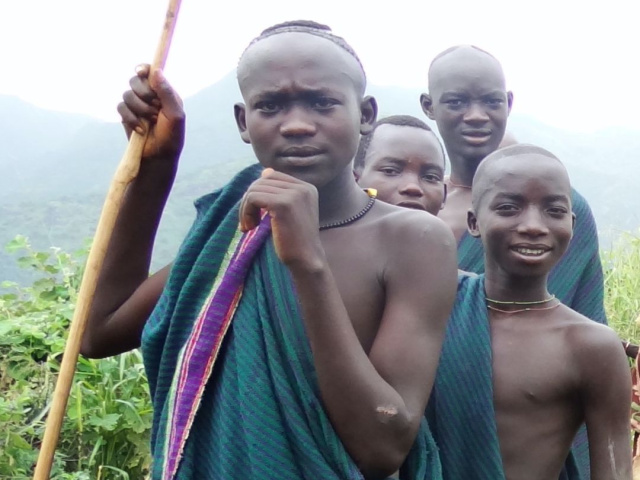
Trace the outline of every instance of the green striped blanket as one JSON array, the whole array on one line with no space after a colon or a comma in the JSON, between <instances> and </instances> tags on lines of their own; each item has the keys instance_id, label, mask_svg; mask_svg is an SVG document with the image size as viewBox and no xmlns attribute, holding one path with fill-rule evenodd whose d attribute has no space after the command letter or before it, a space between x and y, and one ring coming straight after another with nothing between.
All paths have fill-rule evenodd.
<instances>
[{"instance_id":1,"label":"green striped blanket","mask_svg":"<svg viewBox=\"0 0 640 480\"><path fill-rule=\"evenodd\" d=\"M278 260L270 236L265 240L242 279L242 294L209 379L205 381L193 423L185 427L174 427L176 412L180 413L184 382L176 375L196 332L199 319L206 319L202 312L228 308L211 300L217 277L225 269L237 235L239 202L250 183L260 175L261 166L255 165L239 173L225 188L196 202L198 217L179 252L160 300L143 332L143 354L154 406L152 437L153 479L177 478L182 480L235 479L361 479L362 475L337 436L322 406L313 360L289 272ZM402 470L402 478L439 480L439 460L426 421L422 424L417 441ZM172 434L187 431L184 447L173 445ZM175 459L177 472L174 477L167 468ZM192 365L196 371L202 365Z\"/></svg>"}]
</instances>

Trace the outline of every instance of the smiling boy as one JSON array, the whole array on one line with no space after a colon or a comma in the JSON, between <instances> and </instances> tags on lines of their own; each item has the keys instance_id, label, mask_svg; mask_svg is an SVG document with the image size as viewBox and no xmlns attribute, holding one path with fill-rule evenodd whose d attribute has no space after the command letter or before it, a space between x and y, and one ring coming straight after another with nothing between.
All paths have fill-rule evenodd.
<instances>
[{"instance_id":1,"label":"smiling boy","mask_svg":"<svg viewBox=\"0 0 640 480\"><path fill-rule=\"evenodd\" d=\"M139 71L119 108L125 127L140 130L142 117L152 121L139 176L129 188L101 276L83 351L98 357L135 347L141 342L153 400L153 478L205 479L222 478L336 479L383 478L399 469L417 437L419 446L404 467L409 478L432 478L438 470L437 458L426 458L428 433L421 425L422 414L433 383L446 322L455 294L455 242L445 224L430 215L377 202L357 186L350 167L361 133L369 133L376 116L375 100L364 95L366 80L361 64L350 46L326 27L312 22L292 22L268 28L247 47L236 70L244 102L233 107L242 140L251 144L260 164L241 171L226 187L197 201L198 217L173 264L147 279L151 247L162 210L170 189L184 139L184 115L180 99L159 72Z\"/></svg>"},{"instance_id":2,"label":"smiling boy","mask_svg":"<svg viewBox=\"0 0 640 480\"><path fill-rule=\"evenodd\" d=\"M482 242L467 231L467 213L472 204L471 182L480 162L488 155L496 150L505 137L505 130L513 102L513 93L507 90L504 73L498 60L488 52L473 46L463 45L450 48L436 56L429 68L429 92L422 95L420 100L424 113L436 123L448 154L452 172L447 180L447 202L439 215L451 228L457 241L458 267L462 270L479 274L485 270ZM549 276L549 290L566 305L594 321L606 324L604 305L604 283L595 221L588 203L576 190L572 189L572 207L576 220L573 237L565 254L554 267ZM588 478L588 448L585 432L579 432L576 441L579 467L584 478Z\"/></svg>"},{"instance_id":3,"label":"smiling boy","mask_svg":"<svg viewBox=\"0 0 640 480\"><path fill-rule=\"evenodd\" d=\"M547 280L549 273L565 252L571 240L575 217L572 213L571 189L567 173L560 161L546 150L528 145L518 145L502 149L488 156L479 166L473 181L472 207L468 215L469 233L483 242L486 271L477 278L463 277L448 328L429 413L432 419L446 479L538 479L581 478L572 462L568 462L564 478L560 476L578 428L585 421L588 434L591 478L595 480L631 479L629 431L630 373L619 339L611 329L588 319L566 306L548 290Z\"/></svg>"},{"instance_id":4,"label":"smiling boy","mask_svg":"<svg viewBox=\"0 0 640 480\"><path fill-rule=\"evenodd\" d=\"M445 158L443 148L436 136L426 124L417 118L406 115L395 115L377 121L371 133L362 137L354 161L354 172L360 186L367 188L376 188L379 200L403 207L424 210L436 216L442 208L446 197L446 187L444 183Z\"/></svg>"}]
</instances>

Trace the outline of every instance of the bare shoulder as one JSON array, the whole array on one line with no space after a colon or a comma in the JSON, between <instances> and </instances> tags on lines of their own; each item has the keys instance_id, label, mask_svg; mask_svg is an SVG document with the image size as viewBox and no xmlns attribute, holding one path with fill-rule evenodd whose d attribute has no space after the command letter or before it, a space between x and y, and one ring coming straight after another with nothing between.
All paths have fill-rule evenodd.
<instances>
[{"instance_id":1,"label":"bare shoulder","mask_svg":"<svg viewBox=\"0 0 640 480\"><path fill-rule=\"evenodd\" d=\"M456 248L455 240L449 227L440 219L426 212L422 211L399 207L381 202L378 203L374 219L374 225L380 236L390 247L406 252L411 247L442 246L446 248ZM429 251L425 251L424 254L428 255Z\"/></svg>"},{"instance_id":2,"label":"bare shoulder","mask_svg":"<svg viewBox=\"0 0 640 480\"><path fill-rule=\"evenodd\" d=\"M457 252L455 239L449 227L441 220L427 212L398 207L380 202L370 225L376 238L378 258L382 258L383 277L389 287L390 281L402 288L416 289L424 294L424 286L429 285L429 291L436 295L440 295L450 290L454 291L457 277Z\"/></svg>"},{"instance_id":3,"label":"bare shoulder","mask_svg":"<svg viewBox=\"0 0 640 480\"><path fill-rule=\"evenodd\" d=\"M602 372L608 371L612 364L619 363L626 366L626 357L619 336L609 327L591 320L570 308L564 306L558 313L562 313L567 326L569 345L574 357L585 370L585 374L592 375L598 371Z\"/></svg>"}]
</instances>

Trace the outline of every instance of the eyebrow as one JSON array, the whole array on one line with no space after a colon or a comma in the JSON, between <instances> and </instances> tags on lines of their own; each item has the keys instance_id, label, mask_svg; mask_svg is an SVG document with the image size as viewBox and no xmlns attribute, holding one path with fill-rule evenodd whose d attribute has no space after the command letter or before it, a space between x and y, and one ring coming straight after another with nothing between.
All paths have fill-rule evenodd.
<instances>
[{"instance_id":1,"label":"eyebrow","mask_svg":"<svg viewBox=\"0 0 640 480\"><path fill-rule=\"evenodd\" d=\"M271 98L275 99L286 98L291 96L291 92L287 89L281 89L276 88L269 90L264 90L260 92L255 95L256 98ZM332 95L334 96L338 94L331 89L323 88L316 89L305 89L297 94L304 97L314 97Z\"/></svg>"},{"instance_id":2,"label":"eyebrow","mask_svg":"<svg viewBox=\"0 0 640 480\"><path fill-rule=\"evenodd\" d=\"M386 156L388 157L383 157L378 161L381 162L386 162L395 164L399 166L404 166L408 163L406 160L394 157L390 157Z\"/></svg>"},{"instance_id":3,"label":"eyebrow","mask_svg":"<svg viewBox=\"0 0 640 480\"><path fill-rule=\"evenodd\" d=\"M496 195L495 199L505 199L523 202L525 200L524 196L520 194L510 193L505 193L503 192ZM544 197L545 202L552 202L563 201L569 203L569 198L567 195L559 194L555 194L553 195L549 195Z\"/></svg>"},{"instance_id":4,"label":"eyebrow","mask_svg":"<svg viewBox=\"0 0 640 480\"><path fill-rule=\"evenodd\" d=\"M559 194L555 195L552 195L545 197L545 201L546 200L550 202L561 201L569 202L569 197L566 195Z\"/></svg>"},{"instance_id":5,"label":"eyebrow","mask_svg":"<svg viewBox=\"0 0 640 480\"><path fill-rule=\"evenodd\" d=\"M440 98L447 96L468 96L468 93L466 91L446 90L441 93ZM496 95L506 96L506 91L499 89L495 89L488 92L481 94L481 97L495 96Z\"/></svg>"}]
</instances>

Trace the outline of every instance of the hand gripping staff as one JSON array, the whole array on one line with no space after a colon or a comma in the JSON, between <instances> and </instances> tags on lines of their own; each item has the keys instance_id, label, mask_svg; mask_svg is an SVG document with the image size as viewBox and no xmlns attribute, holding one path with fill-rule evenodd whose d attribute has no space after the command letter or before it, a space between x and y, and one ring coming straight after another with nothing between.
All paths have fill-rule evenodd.
<instances>
[{"instance_id":1,"label":"hand gripping staff","mask_svg":"<svg viewBox=\"0 0 640 480\"><path fill-rule=\"evenodd\" d=\"M126 188L136 177L138 173L142 154L147 135L140 135L133 131L127 148L119 164L111 184L103 207L85 269L63 357L50 411L48 417L38 460L34 474L34 480L49 480L54 454L66 408L84 331L95 292L98 278L111 237L112 232L122 204ZM180 6L181 0L170 0L162 33L151 68L152 70L164 67L168 53ZM146 124L145 133L149 130Z\"/></svg>"}]
</instances>

